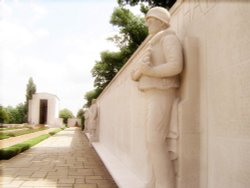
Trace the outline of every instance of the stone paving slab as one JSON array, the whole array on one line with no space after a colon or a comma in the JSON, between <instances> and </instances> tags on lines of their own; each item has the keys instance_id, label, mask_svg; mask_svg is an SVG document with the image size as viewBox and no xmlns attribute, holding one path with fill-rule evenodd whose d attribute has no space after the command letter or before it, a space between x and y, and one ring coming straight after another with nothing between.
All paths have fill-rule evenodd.
<instances>
[{"instance_id":1,"label":"stone paving slab","mask_svg":"<svg viewBox=\"0 0 250 188\"><path fill-rule=\"evenodd\" d=\"M30 139L37 137L41 135L46 134L58 128L50 128L46 130L45 130L32 133L22 135L14 137L11 137L7 139L0 140L0 149L3 148L5 148L19 143L27 140Z\"/></svg>"},{"instance_id":2,"label":"stone paving slab","mask_svg":"<svg viewBox=\"0 0 250 188\"><path fill-rule=\"evenodd\" d=\"M36 187L42 188L43 187L49 188L50 187L61 187L65 188L69 187L74 188L117 188L116 184L105 167L93 148L89 147L88 141L85 135L84 136L79 128L68 128L51 137L28 150L9 160L4 160L0 162L1 173L0 180L0 187L8 188L9 187L15 188Z\"/></svg>"}]
</instances>

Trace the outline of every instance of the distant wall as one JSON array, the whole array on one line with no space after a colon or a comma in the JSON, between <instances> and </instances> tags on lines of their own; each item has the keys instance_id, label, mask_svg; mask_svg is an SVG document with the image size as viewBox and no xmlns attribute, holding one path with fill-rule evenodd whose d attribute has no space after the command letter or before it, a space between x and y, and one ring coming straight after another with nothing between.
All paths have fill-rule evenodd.
<instances>
[{"instance_id":1,"label":"distant wall","mask_svg":"<svg viewBox=\"0 0 250 188\"><path fill-rule=\"evenodd\" d=\"M69 118L68 121L68 126L70 127L74 127L76 124L77 122L78 126L81 126L81 119L77 118Z\"/></svg>"},{"instance_id":2,"label":"distant wall","mask_svg":"<svg viewBox=\"0 0 250 188\"><path fill-rule=\"evenodd\" d=\"M179 139L178 182L178 188L247 188L250 184L250 109L250 2L246 0L229 1L221 0L186 0L177 2L171 10L172 16L171 25L176 31L183 45L185 64L185 70L182 75L182 85L180 89L180 95L182 99L179 105L179 125L180 135ZM136 83L130 79L131 71L135 68L137 59L143 51L148 38L140 47L134 55L97 100L100 112L99 135L99 143L128 168L137 178L146 183L148 177L147 160L145 140L145 95L137 89Z\"/></svg>"}]
</instances>

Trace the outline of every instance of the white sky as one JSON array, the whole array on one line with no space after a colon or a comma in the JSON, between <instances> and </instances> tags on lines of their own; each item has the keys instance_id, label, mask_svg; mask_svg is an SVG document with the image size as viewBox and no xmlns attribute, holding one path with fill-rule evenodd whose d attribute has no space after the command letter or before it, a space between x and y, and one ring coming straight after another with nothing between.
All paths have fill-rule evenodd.
<instances>
[{"instance_id":1,"label":"white sky","mask_svg":"<svg viewBox=\"0 0 250 188\"><path fill-rule=\"evenodd\" d=\"M88 91L93 89L93 79L90 72L96 61L100 59L100 52L108 49L115 50L114 43L105 40L117 31L109 22L113 10L117 5L116 0L0 0L0 104L6 106L10 105L15 106L20 103L25 101L26 87L29 77L32 77L37 87L37 92L45 92L57 95L60 99L60 108L67 108L72 111L75 115L85 102L84 98L84 94Z\"/></svg>"}]
</instances>

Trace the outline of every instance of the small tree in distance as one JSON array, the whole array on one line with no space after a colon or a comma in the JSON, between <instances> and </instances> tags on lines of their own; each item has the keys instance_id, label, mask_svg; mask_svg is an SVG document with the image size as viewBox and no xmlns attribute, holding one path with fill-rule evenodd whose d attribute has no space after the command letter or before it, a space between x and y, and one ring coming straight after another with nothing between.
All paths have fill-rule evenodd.
<instances>
[{"instance_id":1,"label":"small tree in distance","mask_svg":"<svg viewBox=\"0 0 250 188\"><path fill-rule=\"evenodd\" d=\"M36 86L34 82L32 77L30 77L26 88L26 100L24 106L24 121L27 122L28 118L28 108L29 100L31 100L34 93L35 95L36 91Z\"/></svg>"},{"instance_id":2,"label":"small tree in distance","mask_svg":"<svg viewBox=\"0 0 250 188\"><path fill-rule=\"evenodd\" d=\"M5 122L8 121L9 117L8 118L8 113L6 111L3 106L0 105L0 124Z\"/></svg>"},{"instance_id":3,"label":"small tree in distance","mask_svg":"<svg viewBox=\"0 0 250 188\"><path fill-rule=\"evenodd\" d=\"M78 110L77 114L77 118L81 119L81 127L83 131L84 129L84 123L85 119L84 116L84 112L83 108L82 108Z\"/></svg>"},{"instance_id":4,"label":"small tree in distance","mask_svg":"<svg viewBox=\"0 0 250 188\"><path fill-rule=\"evenodd\" d=\"M69 109L66 108L62 109L59 113L59 117L62 118L63 118L63 122L66 126L69 118L74 118L74 115L73 114Z\"/></svg>"}]
</instances>

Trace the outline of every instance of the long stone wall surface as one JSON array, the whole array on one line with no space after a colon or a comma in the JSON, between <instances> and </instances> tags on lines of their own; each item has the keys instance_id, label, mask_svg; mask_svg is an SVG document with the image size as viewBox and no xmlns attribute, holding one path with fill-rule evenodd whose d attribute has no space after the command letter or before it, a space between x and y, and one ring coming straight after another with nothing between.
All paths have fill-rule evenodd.
<instances>
[{"instance_id":1,"label":"long stone wall surface","mask_svg":"<svg viewBox=\"0 0 250 188\"><path fill-rule=\"evenodd\" d=\"M185 0L177 2L171 10L172 18L171 24L182 42L185 62L185 69L182 75L182 85L180 89L181 102L179 104L179 150L177 184L177 188L247 188L250 184L250 57L250 2L246 0ZM120 162L139 180L138 187L145 187L148 177L147 154L145 140L145 118L146 110L144 94L137 89L136 83L131 80L131 71L135 69L137 61L144 49L148 39L146 40L97 100L99 108L99 141L97 145L101 146L108 153Z\"/></svg>"}]
</instances>

